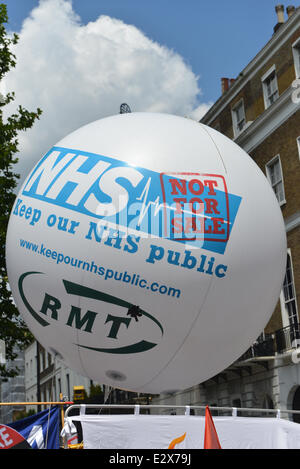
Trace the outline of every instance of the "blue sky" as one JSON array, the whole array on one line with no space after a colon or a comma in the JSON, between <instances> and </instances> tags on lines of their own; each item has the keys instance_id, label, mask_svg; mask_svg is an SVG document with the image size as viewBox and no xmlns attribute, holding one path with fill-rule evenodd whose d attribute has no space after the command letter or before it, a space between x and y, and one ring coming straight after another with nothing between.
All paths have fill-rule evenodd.
<instances>
[{"instance_id":1,"label":"blue sky","mask_svg":"<svg viewBox=\"0 0 300 469\"><path fill-rule=\"evenodd\" d=\"M292 1L279 2L275 0L225 0L206 1L197 0L73 0L73 8L84 24L90 21L94 21L99 15L107 15L121 20L128 24L133 24L143 32L149 38L179 53L198 77L202 93L202 99L206 102L214 101L219 97L221 88L220 77L236 77L239 73L271 37L273 32L273 27L277 21L275 10L275 5L281 3L286 7ZM6 0L10 22L10 30L19 31L23 21L34 7L38 5L38 0Z\"/></svg>"}]
</instances>

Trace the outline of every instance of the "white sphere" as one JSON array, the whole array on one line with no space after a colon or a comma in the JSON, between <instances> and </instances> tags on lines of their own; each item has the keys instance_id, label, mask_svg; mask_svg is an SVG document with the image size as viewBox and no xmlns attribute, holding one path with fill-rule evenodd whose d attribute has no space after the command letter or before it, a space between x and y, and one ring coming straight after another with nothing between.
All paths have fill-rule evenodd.
<instances>
[{"instance_id":1,"label":"white sphere","mask_svg":"<svg viewBox=\"0 0 300 469\"><path fill-rule=\"evenodd\" d=\"M80 128L63 139L44 156L31 172L20 190L11 214L7 235L7 264L10 284L17 307L36 339L78 373L103 384L139 392L156 393L169 392L190 387L211 378L239 358L264 329L276 305L282 284L286 260L286 240L283 219L275 196L265 176L248 155L232 141L211 128L185 118L162 114L132 113L102 119Z\"/></svg>"}]
</instances>

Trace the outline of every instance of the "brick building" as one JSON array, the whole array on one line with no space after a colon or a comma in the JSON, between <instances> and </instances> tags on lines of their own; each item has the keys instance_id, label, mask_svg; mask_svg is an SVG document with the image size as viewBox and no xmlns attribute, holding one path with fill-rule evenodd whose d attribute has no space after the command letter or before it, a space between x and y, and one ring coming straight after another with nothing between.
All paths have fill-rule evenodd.
<instances>
[{"instance_id":1,"label":"brick building","mask_svg":"<svg viewBox=\"0 0 300 469\"><path fill-rule=\"evenodd\" d=\"M265 174L274 190L282 211L286 229L288 246L286 275L282 291L275 310L265 329L252 347L238 361L218 375L208 381L186 391L169 396L162 396L154 402L175 405L187 404L263 408L300 409L300 355L296 352L300 344L300 331L298 305L300 301L300 7L289 6L286 10L286 17L283 5L276 5L277 22L270 40L236 78L221 78L222 94L202 119L202 123L216 129L233 140L249 154ZM293 414L293 419L299 422L299 415Z\"/></svg>"}]
</instances>

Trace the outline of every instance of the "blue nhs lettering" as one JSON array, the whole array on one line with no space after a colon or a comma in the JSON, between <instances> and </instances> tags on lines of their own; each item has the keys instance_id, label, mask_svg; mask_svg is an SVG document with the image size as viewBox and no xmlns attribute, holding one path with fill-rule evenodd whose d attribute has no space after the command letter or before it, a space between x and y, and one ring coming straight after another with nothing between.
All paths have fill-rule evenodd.
<instances>
[{"instance_id":1,"label":"blue nhs lettering","mask_svg":"<svg viewBox=\"0 0 300 469\"><path fill-rule=\"evenodd\" d=\"M23 190L23 194L28 196L83 213L101 218L112 216L126 208L130 198L135 198L139 195L135 193L139 185L145 178L141 172L121 161L95 154L57 147L53 147L45 156L35 168L29 177Z\"/></svg>"}]
</instances>

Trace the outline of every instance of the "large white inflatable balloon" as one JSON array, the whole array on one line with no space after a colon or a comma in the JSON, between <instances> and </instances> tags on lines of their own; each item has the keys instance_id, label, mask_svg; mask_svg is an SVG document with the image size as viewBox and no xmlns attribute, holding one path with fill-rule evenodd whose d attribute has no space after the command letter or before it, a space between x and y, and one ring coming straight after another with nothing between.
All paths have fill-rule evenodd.
<instances>
[{"instance_id":1,"label":"large white inflatable balloon","mask_svg":"<svg viewBox=\"0 0 300 469\"><path fill-rule=\"evenodd\" d=\"M230 140L214 130L191 120L166 114L134 113L109 117L84 126L63 139L47 153L33 169L19 192L11 214L7 236L7 262L10 285L18 308L35 337L45 348L54 353L80 374L111 386L142 392L154 393L169 392L189 387L208 379L227 367L243 353L260 334L271 316L280 292L286 263L286 241L283 220L275 195L262 172L246 153Z\"/></svg>"}]
</instances>

